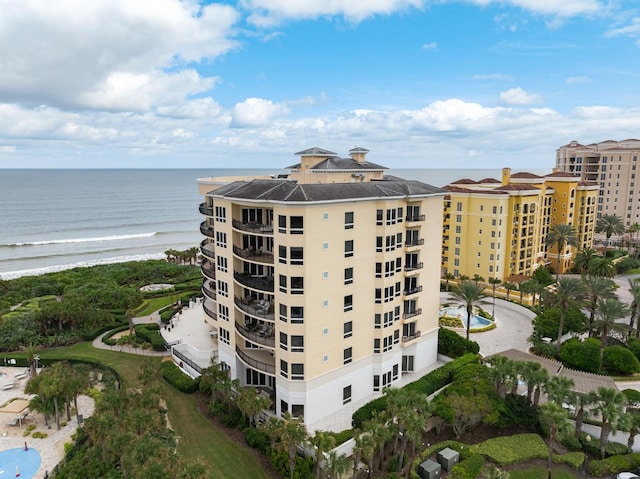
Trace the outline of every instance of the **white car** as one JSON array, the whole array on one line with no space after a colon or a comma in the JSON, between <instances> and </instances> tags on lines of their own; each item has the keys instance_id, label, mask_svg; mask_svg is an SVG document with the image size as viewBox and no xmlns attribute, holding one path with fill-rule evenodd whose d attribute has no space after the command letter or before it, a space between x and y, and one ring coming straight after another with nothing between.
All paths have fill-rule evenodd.
<instances>
[{"instance_id":1,"label":"white car","mask_svg":"<svg viewBox=\"0 0 640 479\"><path fill-rule=\"evenodd\" d=\"M616 479L640 479L639 476L633 473L629 472L620 472L616 477Z\"/></svg>"}]
</instances>

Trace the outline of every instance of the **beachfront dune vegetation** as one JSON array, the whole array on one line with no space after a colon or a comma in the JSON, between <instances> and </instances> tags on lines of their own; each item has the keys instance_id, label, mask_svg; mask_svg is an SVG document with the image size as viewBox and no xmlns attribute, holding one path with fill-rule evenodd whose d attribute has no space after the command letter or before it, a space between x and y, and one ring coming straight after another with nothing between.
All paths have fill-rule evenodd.
<instances>
[{"instance_id":1,"label":"beachfront dune vegetation","mask_svg":"<svg viewBox=\"0 0 640 479\"><path fill-rule=\"evenodd\" d=\"M0 351L10 351L33 345L46 347L72 344L81 340L89 340L110 329L128 323L127 312L136 311L147 299L161 295L173 296L180 299L198 294L201 278L198 268L194 266L175 264L160 260L150 260L79 268L37 276L23 277L11 280L0 280ZM140 287L154 283L166 283L175 285L174 289L161 292L141 292Z\"/></svg>"}]
</instances>

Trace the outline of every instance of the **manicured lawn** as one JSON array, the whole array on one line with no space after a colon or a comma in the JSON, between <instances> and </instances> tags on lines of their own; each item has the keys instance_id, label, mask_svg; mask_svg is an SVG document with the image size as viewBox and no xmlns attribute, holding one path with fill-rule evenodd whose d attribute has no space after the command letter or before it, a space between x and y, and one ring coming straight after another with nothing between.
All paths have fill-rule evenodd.
<instances>
[{"instance_id":1,"label":"manicured lawn","mask_svg":"<svg viewBox=\"0 0 640 479\"><path fill-rule=\"evenodd\" d=\"M193 459L200 458L210 469L209 477L224 477L265 479L269 477L249 450L239 447L199 414L194 396L181 393L162 381L170 422L179 438L178 449L186 458ZM92 348L91 342L83 342L67 347L47 349L38 353L41 358L96 360L117 370L126 387L136 386L138 382L137 376L144 361L161 362L161 357L142 356ZM24 353L14 353L13 357L24 356Z\"/></svg>"},{"instance_id":2,"label":"manicured lawn","mask_svg":"<svg viewBox=\"0 0 640 479\"><path fill-rule=\"evenodd\" d=\"M547 479L548 475L546 467L537 466L532 468L511 470L509 471L510 479ZM579 471L575 471L575 474L562 470L556 470L554 465L552 469L552 479L573 479L580 476Z\"/></svg>"},{"instance_id":3,"label":"manicured lawn","mask_svg":"<svg viewBox=\"0 0 640 479\"><path fill-rule=\"evenodd\" d=\"M147 304L142 310L134 312L136 317L140 317L147 316L160 309L168 305L172 302L172 296L164 296L160 297L156 297L148 300L146 300ZM174 301L176 296L173 296Z\"/></svg>"}]
</instances>

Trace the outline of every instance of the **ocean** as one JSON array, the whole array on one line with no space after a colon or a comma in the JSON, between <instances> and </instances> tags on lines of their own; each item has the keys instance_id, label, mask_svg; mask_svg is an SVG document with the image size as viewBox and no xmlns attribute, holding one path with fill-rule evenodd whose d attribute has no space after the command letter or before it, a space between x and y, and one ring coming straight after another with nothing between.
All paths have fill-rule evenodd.
<instances>
[{"instance_id":1,"label":"ocean","mask_svg":"<svg viewBox=\"0 0 640 479\"><path fill-rule=\"evenodd\" d=\"M75 267L139 260L165 258L164 252L170 249L183 250L199 245L203 238L198 228L203 219L197 207L204 199L198 195L196 179L204 177L221 176L278 174L285 171L274 169L50 169L46 170L24 169L0 169L0 280L57 271ZM443 186L461 178L480 179L488 177L500 179L501 172L497 169L423 169L417 170L397 169L387 172L393 175L425 182L435 186ZM542 175L550 170L529 170Z\"/></svg>"}]
</instances>

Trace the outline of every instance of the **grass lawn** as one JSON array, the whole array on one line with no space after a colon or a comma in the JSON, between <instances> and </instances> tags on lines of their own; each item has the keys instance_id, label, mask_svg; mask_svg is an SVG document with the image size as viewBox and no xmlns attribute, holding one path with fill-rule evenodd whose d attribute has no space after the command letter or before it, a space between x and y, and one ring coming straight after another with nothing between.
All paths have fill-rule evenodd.
<instances>
[{"instance_id":1,"label":"grass lawn","mask_svg":"<svg viewBox=\"0 0 640 479\"><path fill-rule=\"evenodd\" d=\"M547 468L539 466L529 468L509 470L510 479L547 479L548 475ZM552 479L572 479L580 476L579 471L575 471L575 474L564 470L556 470L554 465L552 469Z\"/></svg>"},{"instance_id":2,"label":"grass lawn","mask_svg":"<svg viewBox=\"0 0 640 479\"><path fill-rule=\"evenodd\" d=\"M134 312L136 317L140 317L147 316L160 309L168 305L172 302L172 296L167 296L157 297L147 300L147 304L142 310ZM173 298L175 301L175 294Z\"/></svg>"},{"instance_id":3,"label":"grass lawn","mask_svg":"<svg viewBox=\"0 0 640 479\"><path fill-rule=\"evenodd\" d=\"M171 425L179 437L178 449L187 459L201 459L209 468L211 477L224 477L265 479L269 477L249 450L239 447L206 419L202 417L197 408L195 397L179 392L162 380ZM38 353L41 358L96 360L117 370L126 386L134 386L138 384L137 376L144 361L153 361L158 363L163 359L159 357L143 356L92 348L91 342L83 342L67 347L55 348L43 350ZM14 357L26 355L23 353L14 353Z\"/></svg>"}]
</instances>

